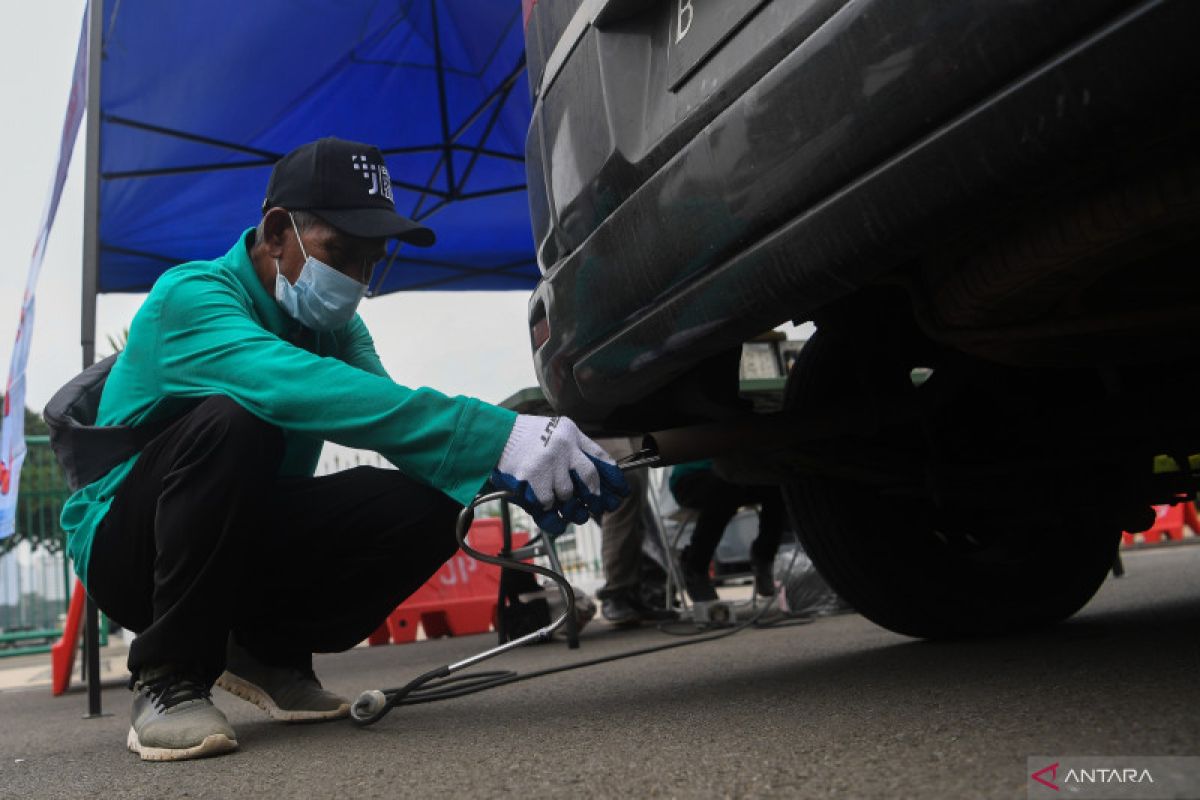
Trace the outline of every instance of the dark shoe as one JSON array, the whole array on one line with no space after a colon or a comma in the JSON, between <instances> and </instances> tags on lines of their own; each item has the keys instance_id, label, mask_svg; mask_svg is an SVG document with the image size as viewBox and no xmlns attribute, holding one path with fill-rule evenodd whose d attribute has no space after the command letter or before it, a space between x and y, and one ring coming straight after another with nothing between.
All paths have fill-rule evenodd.
<instances>
[{"instance_id":1,"label":"dark shoe","mask_svg":"<svg viewBox=\"0 0 1200 800\"><path fill-rule=\"evenodd\" d=\"M693 602L709 602L719 600L718 595L706 571L700 570L689 564L686 560L682 560L681 565L685 587L688 595Z\"/></svg>"},{"instance_id":2,"label":"dark shoe","mask_svg":"<svg viewBox=\"0 0 1200 800\"><path fill-rule=\"evenodd\" d=\"M235 643L231 637L227 650L226 670L217 680L217 685L234 695L258 706L274 719L288 722L330 720L348 717L350 707L350 700L323 689L310 666L272 666L264 663Z\"/></svg>"},{"instance_id":3,"label":"dark shoe","mask_svg":"<svg viewBox=\"0 0 1200 800\"><path fill-rule=\"evenodd\" d=\"M755 592L760 596L769 597L774 596L776 592L774 577L774 559L760 559L754 558L752 562Z\"/></svg>"},{"instance_id":4,"label":"dark shoe","mask_svg":"<svg viewBox=\"0 0 1200 800\"><path fill-rule=\"evenodd\" d=\"M661 622L675 620L678 615L674 611L652 606L643 599L639 591L632 589L619 590L603 600L602 613L606 620L617 626L635 626L643 622Z\"/></svg>"},{"instance_id":5,"label":"dark shoe","mask_svg":"<svg viewBox=\"0 0 1200 800\"><path fill-rule=\"evenodd\" d=\"M633 594L630 603L639 613L644 622L659 622L672 621L678 619L678 613L671 609L665 608L651 601L648 596L653 594L648 592L644 584L642 590ZM657 592L661 597L664 592Z\"/></svg>"},{"instance_id":6,"label":"dark shoe","mask_svg":"<svg viewBox=\"0 0 1200 800\"><path fill-rule=\"evenodd\" d=\"M184 760L216 755L234 750L238 746L234 732L223 713L213 705L208 686L167 667L141 670L139 677L132 687L136 694L132 706L131 725L127 738L128 749L139 754L142 760L157 761Z\"/></svg>"},{"instance_id":7,"label":"dark shoe","mask_svg":"<svg viewBox=\"0 0 1200 800\"><path fill-rule=\"evenodd\" d=\"M639 625L642 621L642 616L630 602L628 596L621 594L602 600L601 614L608 622L619 627L631 627Z\"/></svg>"}]
</instances>

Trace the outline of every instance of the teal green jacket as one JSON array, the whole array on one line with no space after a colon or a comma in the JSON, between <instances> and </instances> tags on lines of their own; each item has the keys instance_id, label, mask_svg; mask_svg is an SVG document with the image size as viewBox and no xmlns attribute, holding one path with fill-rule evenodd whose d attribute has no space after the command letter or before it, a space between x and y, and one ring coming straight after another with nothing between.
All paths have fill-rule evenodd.
<instances>
[{"instance_id":1,"label":"teal green jacket","mask_svg":"<svg viewBox=\"0 0 1200 800\"><path fill-rule=\"evenodd\" d=\"M446 396L429 388L411 389L391 381L383 367L365 325L357 315L343 327L327 333L314 333L288 317L261 284L249 256L255 230L249 229L223 258L174 266L160 277L131 323L127 345L115 363L102 393L97 425L138 424L180 414L200 398L222 394L283 431L287 443L280 476L313 475L324 441L379 452L402 472L437 489L465 505L487 482L511 431L516 414L472 398ZM69 497L60 516L76 571L85 582L93 537L116 492L136 461L135 456Z\"/></svg>"}]
</instances>

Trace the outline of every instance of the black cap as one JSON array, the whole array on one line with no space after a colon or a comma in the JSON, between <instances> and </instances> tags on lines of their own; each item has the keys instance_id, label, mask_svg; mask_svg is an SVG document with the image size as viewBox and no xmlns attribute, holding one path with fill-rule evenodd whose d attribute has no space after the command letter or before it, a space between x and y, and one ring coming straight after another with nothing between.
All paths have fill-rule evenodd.
<instances>
[{"instance_id":1,"label":"black cap","mask_svg":"<svg viewBox=\"0 0 1200 800\"><path fill-rule=\"evenodd\" d=\"M363 238L395 238L423 247L434 245L435 237L432 230L396 213L389 174L379 149L372 145L328 137L300 146L284 156L273 166L262 211L276 206L310 212L347 234Z\"/></svg>"}]
</instances>

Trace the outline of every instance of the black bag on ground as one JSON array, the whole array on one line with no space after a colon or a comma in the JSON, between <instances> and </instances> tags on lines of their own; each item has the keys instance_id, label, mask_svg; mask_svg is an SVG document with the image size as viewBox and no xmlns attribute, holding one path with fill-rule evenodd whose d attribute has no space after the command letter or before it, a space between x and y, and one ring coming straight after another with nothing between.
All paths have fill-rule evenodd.
<instances>
[{"instance_id":1,"label":"black bag on ground","mask_svg":"<svg viewBox=\"0 0 1200 800\"><path fill-rule=\"evenodd\" d=\"M49 429L50 445L65 474L70 489L74 491L93 482L138 452L174 420L168 419L135 427L127 425L95 426L104 385L119 354L114 354L87 368L57 391L43 410L43 417Z\"/></svg>"}]
</instances>

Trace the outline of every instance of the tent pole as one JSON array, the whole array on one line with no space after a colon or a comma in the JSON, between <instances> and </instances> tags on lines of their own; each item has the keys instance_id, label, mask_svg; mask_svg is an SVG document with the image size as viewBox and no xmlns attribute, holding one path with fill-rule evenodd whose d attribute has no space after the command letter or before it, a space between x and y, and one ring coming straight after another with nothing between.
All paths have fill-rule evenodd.
<instances>
[{"instance_id":1,"label":"tent pole","mask_svg":"<svg viewBox=\"0 0 1200 800\"><path fill-rule=\"evenodd\" d=\"M82 271L81 341L83 368L89 367L94 362L99 248L98 218L99 214L100 130L100 78L102 42L101 37L104 0L89 0L87 8L88 20L88 51L84 207L84 225ZM97 606L90 596L87 600L85 618L85 651L87 666L88 718L103 717L101 703L99 649L99 615Z\"/></svg>"},{"instance_id":2,"label":"tent pole","mask_svg":"<svg viewBox=\"0 0 1200 800\"><path fill-rule=\"evenodd\" d=\"M437 0L430 0L430 6L437 85L443 148L443 157L446 167L448 196L452 199L457 192L453 158L453 151L451 145L448 105L443 58L440 35L437 5Z\"/></svg>"}]
</instances>

